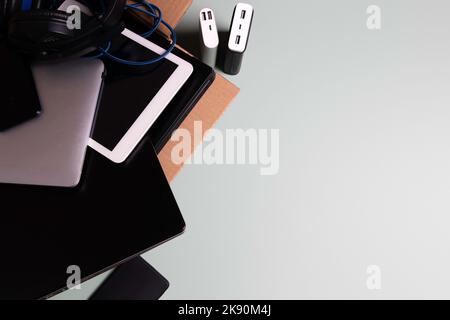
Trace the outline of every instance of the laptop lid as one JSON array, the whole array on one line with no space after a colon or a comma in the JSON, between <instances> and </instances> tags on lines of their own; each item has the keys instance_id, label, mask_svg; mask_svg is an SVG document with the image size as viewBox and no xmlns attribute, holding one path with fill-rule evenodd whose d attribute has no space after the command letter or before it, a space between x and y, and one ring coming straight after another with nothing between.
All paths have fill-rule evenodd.
<instances>
[{"instance_id":1,"label":"laptop lid","mask_svg":"<svg viewBox=\"0 0 450 320\"><path fill-rule=\"evenodd\" d=\"M35 82L42 108L42 113L39 117L5 132L0 133L0 183L72 187L79 183L88 141L91 130L103 80L104 67L102 61L91 59L81 59L63 63L34 65L32 69Z\"/></svg>"}]
</instances>

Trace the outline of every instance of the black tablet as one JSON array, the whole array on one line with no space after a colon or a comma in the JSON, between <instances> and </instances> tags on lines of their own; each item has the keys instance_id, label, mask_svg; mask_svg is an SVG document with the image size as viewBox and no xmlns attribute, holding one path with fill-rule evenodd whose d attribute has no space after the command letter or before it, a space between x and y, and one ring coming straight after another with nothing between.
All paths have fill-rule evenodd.
<instances>
[{"instance_id":1,"label":"black tablet","mask_svg":"<svg viewBox=\"0 0 450 320\"><path fill-rule=\"evenodd\" d=\"M82 184L74 190L56 188L30 187L11 185L0 185L0 191L2 202L2 216L0 226L0 250L2 254L2 261L0 265L1 282L0 289L0 299L33 299L49 297L64 290L71 275L72 267L79 268L82 281L86 280L141 254L154 247L184 232L185 224L153 148L150 137L146 137L124 163L116 164L92 150L88 150Z\"/></svg>"},{"instance_id":2,"label":"black tablet","mask_svg":"<svg viewBox=\"0 0 450 320\"><path fill-rule=\"evenodd\" d=\"M173 132L177 129L211 85L215 79L216 75L215 71L209 66L205 64L196 58L177 48L175 48L173 53L193 65L194 69L193 73L166 108L152 127L150 133L156 151L159 152L170 139ZM166 40L154 35L155 42L163 42Z\"/></svg>"}]
</instances>

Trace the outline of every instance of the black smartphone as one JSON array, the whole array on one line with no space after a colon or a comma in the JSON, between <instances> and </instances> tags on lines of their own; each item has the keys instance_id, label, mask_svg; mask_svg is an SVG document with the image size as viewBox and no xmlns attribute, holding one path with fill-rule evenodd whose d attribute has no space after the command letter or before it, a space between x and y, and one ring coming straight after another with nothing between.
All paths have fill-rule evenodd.
<instances>
[{"instance_id":1,"label":"black smartphone","mask_svg":"<svg viewBox=\"0 0 450 320\"><path fill-rule=\"evenodd\" d=\"M158 300L166 292L169 287L169 282L156 270L141 257L137 257L117 267L113 272L94 293L89 300Z\"/></svg>"},{"instance_id":2,"label":"black smartphone","mask_svg":"<svg viewBox=\"0 0 450 320\"><path fill-rule=\"evenodd\" d=\"M0 74L2 78L0 89L0 132L20 124L39 115L41 111L41 107L35 86L30 66L26 59L8 47L6 40L0 39Z\"/></svg>"}]
</instances>

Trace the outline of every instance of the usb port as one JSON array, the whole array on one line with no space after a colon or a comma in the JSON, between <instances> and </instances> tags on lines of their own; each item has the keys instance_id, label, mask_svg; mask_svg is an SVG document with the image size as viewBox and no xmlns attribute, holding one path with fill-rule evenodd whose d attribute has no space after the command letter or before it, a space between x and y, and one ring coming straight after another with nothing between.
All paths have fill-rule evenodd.
<instances>
[{"instance_id":1,"label":"usb port","mask_svg":"<svg viewBox=\"0 0 450 320\"><path fill-rule=\"evenodd\" d=\"M204 12L202 12L202 17L205 22L207 19L206 13Z\"/></svg>"},{"instance_id":2,"label":"usb port","mask_svg":"<svg viewBox=\"0 0 450 320\"><path fill-rule=\"evenodd\" d=\"M236 38L235 44L240 44L241 37L239 34Z\"/></svg>"},{"instance_id":3,"label":"usb port","mask_svg":"<svg viewBox=\"0 0 450 320\"><path fill-rule=\"evenodd\" d=\"M245 19L246 15L246 10L242 10L241 15L241 19Z\"/></svg>"},{"instance_id":4,"label":"usb port","mask_svg":"<svg viewBox=\"0 0 450 320\"><path fill-rule=\"evenodd\" d=\"M212 12L210 11L208 11L208 19L211 20L213 19L212 14Z\"/></svg>"}]
</instances>

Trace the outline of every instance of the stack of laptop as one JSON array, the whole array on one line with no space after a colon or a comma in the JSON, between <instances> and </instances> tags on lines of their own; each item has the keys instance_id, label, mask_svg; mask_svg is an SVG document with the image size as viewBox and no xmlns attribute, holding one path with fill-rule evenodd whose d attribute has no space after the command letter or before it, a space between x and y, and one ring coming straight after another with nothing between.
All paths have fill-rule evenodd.
<instances>
[{"instance_id":1,"label":"stack of laptop","mask_svg":"<svg viewBox=\"0 0 450 320\"><path fill-rule=\"evenodd\" d=\"M161 149L214 79L215 75L212 69L180 50L176 49L159 63L143 68L132 68L109 61L91 58L80 58L67 61L32 64L29 69L35 86L21 86L23 96L32 97L35 92L38 102L28 112L29 119L13 125L9 124L0 132L0 190L3 213L0 225L0 249L3 253L0 273L5 277L0 288L0 299L29 299L49 297L67 288L68 271L75 266L81 271L81 282L133 258L183 232L185 224L157 158L156 152ZM142 60L159 54L168 41L157 34L148 41L127 29L113 43L113 52L118 56L130 56ZM0 69L7 70L7 61L1 60ZM26 67L23 75L10 74L11 78L26 77Z\"/></svg>"}]
</instances>

